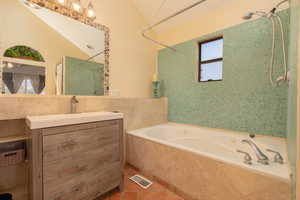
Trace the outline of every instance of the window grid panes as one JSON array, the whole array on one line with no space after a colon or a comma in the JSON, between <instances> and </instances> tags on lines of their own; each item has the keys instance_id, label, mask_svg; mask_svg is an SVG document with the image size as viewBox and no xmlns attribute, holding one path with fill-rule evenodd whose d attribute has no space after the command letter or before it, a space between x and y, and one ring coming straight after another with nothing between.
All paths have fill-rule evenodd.
<instances>
[{"instance_id":1,"label":"window grid panes","mask_svg":"<svg viewBox=\"0 0 300 200\"><path fill-rule=\"evenodd\" d=\"M223 37L218 37L220 38L217 38L202 42L199 43L199 53L200 51L199 60L199 82L217 81L222 80L223 76Z\"/></svg>"}]
</instances>

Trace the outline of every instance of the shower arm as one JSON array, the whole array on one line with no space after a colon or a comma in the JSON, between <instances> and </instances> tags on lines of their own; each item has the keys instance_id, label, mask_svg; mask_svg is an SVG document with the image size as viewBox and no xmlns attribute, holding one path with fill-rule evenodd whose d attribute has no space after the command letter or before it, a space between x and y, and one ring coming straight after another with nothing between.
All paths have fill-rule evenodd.
<instances>
[{"instance_id":1,"label":"shower arm","mask_svg":"<svg viewBox=\"0 0 300 200\"><path fill-rule=\"evenodd\" d=\"M276 10L283 4L287 2L289 2L289 0L283 0L277 4L270 12L270 13L275 14Z\"/></svg>"},{"instance_id":2,"label":"shower arm","mask_svg":"<svg viewBox=\"0 0 300 200\"><path fill-rule=\"evenodd\" d=\"M152 38L150 36L146 35L146 32L151 30L155 27L177 16L199 5L203 3L208 0L201 0L197 2L183 9L182 9L175 13L167 17L152 25L151 25L142 31L142 33L141 33L144 38L153 42L157 44L166 48L168 48L174 51L176 51L176 49Z\"/></svg>"},{"instance_id":3,"label":"shower arm","mask_svg":"<svg viewBox=\"0 0 300 200\"><path fill-rule=\"evenodd\" d=\"M98 56L106 52L107 51L109 51L109 49L106 49L88 58L86 61L89 61Z\"/></svg>"},{"instance_id":4,"label":"shower arm","mask_svg":"<svg viewBox=\"0 0 300 200\"><path fill-rule=\"evenodd\" d=\"M284 3L290 1L288 0L284 0L280 2L274 7L277 8L280 6Z\"/></svg>"}]
</instances>

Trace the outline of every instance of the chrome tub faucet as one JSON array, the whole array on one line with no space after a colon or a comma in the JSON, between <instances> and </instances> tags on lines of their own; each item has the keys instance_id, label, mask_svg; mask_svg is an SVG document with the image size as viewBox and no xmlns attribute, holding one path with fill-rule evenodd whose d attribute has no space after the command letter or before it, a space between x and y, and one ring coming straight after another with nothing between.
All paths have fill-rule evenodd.
<instances>
[{"instance_id":1,"label":"chrome tub faucet","mask_svg":"<svg viewBox=\"0 0 300 200\"><path fill-rule=\"evenodd\" d=\"M244 155L244 163L248 165L252 165L252 159L249 153L239 150L236 151L239 153L245 154Z\"/></svg>"},{"instance_id":2,"label":"chrome tub faucet","mask_svg":"<svg viewBox=\"0 0 300 200\"><path fill-rule=\"evenodd\" d=\"M259 148L253 141L246 139L245 139L241 141L243 142L241 143L246 143L250 145L250 146L253 150L255 153L258 160L257 162L262 164L267 165L269 164L269 159Z\"/></svg>"},{"instance_id":3,"label":"chrome tub faucet","mask_svg":"<svg viewBox=\"0 0 300 200\"><path fill-rule=\"evenodd\" d=\"M76 106L79 102L77 98L75 97L77 96L73 96L71 99L71 112L72 114L77 112L77 108L76 107L78 106Z\"/></svg>"},{"instance_id":4,"label":"chrome tub faucet","mask_svg":"<svg viewBox=\"0 0 300 200\"><path fill-rule=\"evenodd\" d=\"M284 164L284 160L282 156L279 152L269 149L265 150L267 151L275 154L274 159L274 161L275 163Z\"/></svg>"}]
</instances>

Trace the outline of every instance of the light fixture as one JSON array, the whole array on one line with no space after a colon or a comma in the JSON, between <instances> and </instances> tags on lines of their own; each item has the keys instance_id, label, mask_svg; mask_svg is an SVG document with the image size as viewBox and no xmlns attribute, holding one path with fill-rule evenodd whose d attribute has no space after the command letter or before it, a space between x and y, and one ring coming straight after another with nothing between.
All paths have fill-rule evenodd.
<instances>
[{"instance_id":1,"label":"light fixture","mask_svg":"<svg viewBox=\"0 0 300 200\"><path fill-rule=\"evenodd\" d=\"M72 7L75 11L80 12L82 11L82 8L80 0L72 0L72 4L71 2Z\"/></svg>"},{"instance_id":2,"label":"light fixture","mask_svg":"<svg viewBox=\"0 0 300 200\"><path fill-rule=\"evenodd\" d=\"M65 0L57 0L58 3L64 5L65 4Z\"/></svg>"},{"instance_id":3,"label":"light fixture","mask_svg":"<svg viewBox=\"0 0 300 200\"><path fill-rule=\"evenodd\" d=\"M29 7L32 8L37 9L41 9L41 7L36 4L33 3L26 0L24 0L24 4Z\"/></svg>"},{"instance_id":4,"label":"light fixture","mask_svg":"<svg viewBox=\"0 0 300 200\"><path fill-rule=\"evenodd\" d=\"M9 67L9 69L14 67L12 63L8 62L7 61L7 65L6 65L8 69Z\"/></svg>"},{"instance_id":5,"label":"light fixture","mask_svg":"<svg viewBox=\"0 0 300 200\"><path fill-rule=\"evenodd\" d=\"M91 1L88 5L86 12L87 17L94 19L96 18L95 15L94 7L93 6Z\"/></svg>"}]
</instances>

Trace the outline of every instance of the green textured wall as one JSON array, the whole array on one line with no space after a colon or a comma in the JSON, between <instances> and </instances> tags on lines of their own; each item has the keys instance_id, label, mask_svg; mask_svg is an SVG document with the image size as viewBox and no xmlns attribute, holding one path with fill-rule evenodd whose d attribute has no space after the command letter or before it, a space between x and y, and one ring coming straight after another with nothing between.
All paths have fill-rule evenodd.
<instances>
[{"instance_id":1,"label":"green textured wall","mask_svg":"<svg viewBox=\"0 0 300 200\"><path fill-rule=\"evenodd\" d=\"M290 40L288 57L289 57L288 61L290 69L291 77L290 85L288 91L288 104L287 127L287 133L288 151L292 174L293 174L292 181L293 195L293 199L296 199L295 193L296 179L295 181L296 173L297 147L297 77L298 57L298 51L299 29L298 25L299 23L299 3L296 3L297 6L292 8L290 14L291 12L290 19Z\"/></svg>"},{"instance_id":2,"label":"green textured wall","mask_svg":"<svg viewBox=\"0 0 300 200\"><path fill-rule=\"evenodd\" d=\"M175 45L177 52L173 52L165 48L159 52L159 72L160 78L163 82L164 95L169 98L169 120L173 122L191 124L209 127L234 130L271 136L286 137L287 107L287 86L285 85L275 88L270 85L267 74L267 64L269 64L271 53L271 25L269 21L265 19L260 19L247 22L201 37ZM224 52L223 75L223 81L217 82L208 82L200 83L196 81L197 69L197 42L220 35L224 36ZM276 53L281 55L276 57L275 64L276 72L282 72L282 61L280 45L277 45ZM285 29L288 30L289 20L289 12L286 10L280 13L284 20ZM279 37L276 37L277 43L279 44Z\"/></svg>"},{"instance_id":3,"label":"green textured wall","mask_svg":"<svg viewBox=\"0 0 300 200\"><path fill-rule=\"evenodd\" d=\"M75 58L69 57L65 57L65 95L72 95L95 96L103 96L104 94L103 79L104 81L104 65L99 63L91 62Z\"/></svg>"}]
</instances>

